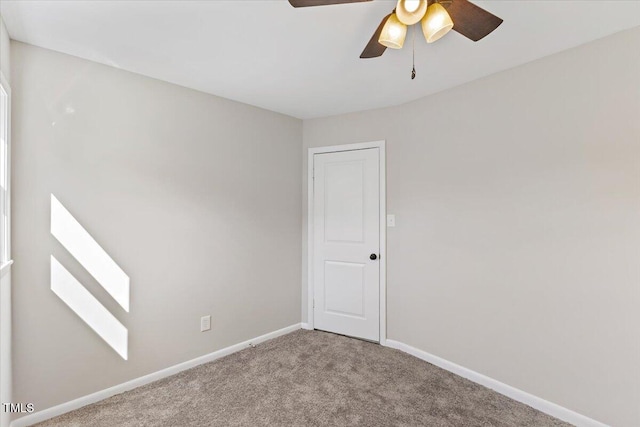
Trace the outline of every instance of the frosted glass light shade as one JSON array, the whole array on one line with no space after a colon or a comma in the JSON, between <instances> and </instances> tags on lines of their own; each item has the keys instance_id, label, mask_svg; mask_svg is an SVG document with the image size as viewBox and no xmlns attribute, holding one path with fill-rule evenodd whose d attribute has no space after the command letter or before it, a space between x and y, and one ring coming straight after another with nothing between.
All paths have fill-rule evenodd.
<instances>
[{"instance_id":1,"label":"frosted glass light shade","mask_svg":"<svg viewBox=\"0 0 640 427\"><path fill-rule=\"evenodd\" d=\"M436 41L448 33L454 26L450 16L444 7L438 3L432 3L428 8L426 13L422 21L422 31L428 44Z\"/></svg>"},{"instance_id":2,"label":"frosted glass light shade","mask_svg":"<svg viewBox=\"0 0 640 427\"><path fill-rule=\"evenodd\" d=\"M387 20L383 28L379 39L379 43L389 48L398 49L402 48L406 37L407 29L406 25L400 22L396 14L394 12Z\"/></svg>"},{"instance_id":3,"label":"frosted glass light shade","mask_svg":"<svg viewBox=\"0 0 640 427\"><path fill-rule=\"evenodd\" d=\"M396 13L400 22L406 25L412 25L420 21L424 16L427 10L428 0L398 0L396 8Z\"/></svg>"}]
</instances>

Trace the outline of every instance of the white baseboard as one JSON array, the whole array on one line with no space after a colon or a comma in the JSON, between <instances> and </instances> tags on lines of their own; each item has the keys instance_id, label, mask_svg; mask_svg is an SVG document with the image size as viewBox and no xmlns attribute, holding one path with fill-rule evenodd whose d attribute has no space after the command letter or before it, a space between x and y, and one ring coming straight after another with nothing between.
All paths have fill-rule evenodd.
<instances>
[{"instance_id":1,"label":"white baseboard","mask_svg":"<svg viewBox=\"0 0 640 427\"><path fill-rule=\"evenodd\" d=\"M308 324L310 323L306 323L304 322L302 323L301 324L301 328L307 330L313 330L313 328Z\"/></svg>"},{"instance_id":2,"label":"white baseboard","mask_svg":"<svg viewBox=\"0 0 640 427\"><path fill-rule=\"evenodd\" d=\"M535 409L579 427L607 427L607 425L583 415L523 391L464 367L434 355L397 341L386 339L386 346L402 351L469 380L491 389L512 399L525 404Z\"/></svg>"},{"instance_id":3,"label":"white baseboard","mask_svg":"<svg viewBox=\"0 0 640 427\"><path fill-rule=\"evenodd\" d=\"M62 404L29 414L16 420L11 423L11 427L26 427L80 408L87 405L103 400L112 396L150 383L178 373L202 364L207 363L247 348L251 345L255 345L292 332L301 328L301 324L296 324L260 336L213 352L208 354L120 384Z\"/></svg>"}]
</instances>

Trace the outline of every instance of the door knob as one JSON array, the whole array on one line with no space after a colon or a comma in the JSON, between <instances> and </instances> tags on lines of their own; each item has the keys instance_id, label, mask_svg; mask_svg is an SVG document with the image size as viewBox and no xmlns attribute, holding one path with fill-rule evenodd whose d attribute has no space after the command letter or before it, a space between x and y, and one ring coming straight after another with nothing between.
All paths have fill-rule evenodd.
<instances>
[{"instance_id":1,"label":"door knob","mask_svg":"<svg viewBox=\"0 0 640 427\"><path fill-rule=\"evenodd\" d=\"M370 257L371 260L375 260L377 259L377 255L374 253L375 254L371 254Z\"/></svg>"}]
</instances>

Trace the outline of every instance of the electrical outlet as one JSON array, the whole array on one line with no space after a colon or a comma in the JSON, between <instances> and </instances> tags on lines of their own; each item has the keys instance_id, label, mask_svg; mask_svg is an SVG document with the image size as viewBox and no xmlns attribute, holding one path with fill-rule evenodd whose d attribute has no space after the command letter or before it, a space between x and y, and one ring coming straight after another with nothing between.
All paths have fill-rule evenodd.
<instances>
[{"instance_id":1,"label":"electrical outlet","mask_svg":"<svg viewBox=\"0 0 640 427\"><path fill-rule=\"evenodd\" d=\"M395 215L391 214L387 215L387 227L395 227L396 224L395 219Z\"/></svg>"},{"instance_id":2,"label":"electrical outlet","mask_svg":"<svg viewBox=\"0 0 640 427\"><path fill-rule=\"evenodd\" d=\"M201 321L200 326L201 332L207 331L211 329L211 317L212 316L209 315L201 317Z\"/></svg>"}]
</instances>

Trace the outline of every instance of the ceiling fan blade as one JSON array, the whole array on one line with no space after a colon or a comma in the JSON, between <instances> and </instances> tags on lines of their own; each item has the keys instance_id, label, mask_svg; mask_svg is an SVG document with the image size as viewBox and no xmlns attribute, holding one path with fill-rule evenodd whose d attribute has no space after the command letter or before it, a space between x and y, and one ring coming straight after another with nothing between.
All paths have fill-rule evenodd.
<instances>
[{"instance_id":1,"label":"ceiling fan blade","mask_svg":"<svg viewBox=\"0 0 640 427\"><path fill-rule=\"evenodd\" d=\"M381 33L385 23L394 12L384 17L363 51L360 56L362 59L379 57L386 51L386 47L378 42Z\"/></svg>"},{"instance_id":2,"label":"ceiling fan blade","mask_svg":"<svg viewBox=\"0 0 640 427\"><path fill-rule=\"evenodd\" d=\"M367 2L372 0L289 0L289 2L292 6L297 8L300 7L321 6L326 5L343 4L350 3Z\"/></svg>"},{"instance_id":3,"label":"ceiling fan blade","mask_svg":"<svg viewBox=\"0 0 640 427\"><path fill-rule=\"evenodd\" d=\"M502 19L481 8L466 0L452 0L446 9L454 22L453 30L474 41L478 41L486 36L496 29L503 21ZM443 6L447 6L444 1Z\"/></svg>"}]
</instances>

